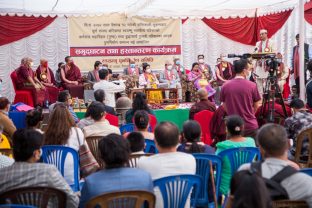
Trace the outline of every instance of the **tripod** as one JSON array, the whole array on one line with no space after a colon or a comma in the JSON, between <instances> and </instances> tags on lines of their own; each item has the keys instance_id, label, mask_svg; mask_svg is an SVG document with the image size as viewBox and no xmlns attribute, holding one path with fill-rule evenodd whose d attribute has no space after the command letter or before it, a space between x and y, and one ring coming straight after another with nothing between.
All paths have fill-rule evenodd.
<instances>
[{"instance_id":1,"label":"tripod","mask_svg":"<svg viewBox=\"0 0 312 208\"><path fill-rule=\"evenodd\" d=\"M271 71L269 74L266 80L263 96L263 98L261 108L260 117L261 119L265 119L265 110L267 106L269 114L267 116L267 122L269 122L273 123L275 119L275 98L279 98L280 99L283 111L283 116L279 113L282 118L286 118L288 117L282 94L278 85L278 82L277 75L274 75L274 71L278 71L277 70L273 70L273 74Z\"/></svg>"}]
</instances>

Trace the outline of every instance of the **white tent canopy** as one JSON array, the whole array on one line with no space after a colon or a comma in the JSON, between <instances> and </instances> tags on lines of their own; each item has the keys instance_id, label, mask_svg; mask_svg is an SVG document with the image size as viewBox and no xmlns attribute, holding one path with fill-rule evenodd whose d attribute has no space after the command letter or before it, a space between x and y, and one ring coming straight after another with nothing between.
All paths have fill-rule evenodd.
<instances>
[{"instance_id":1,"label":"white tent canopy","mask_svg":"<svg viewBox=\"0 0 312 208\"><path fill-rule=\"evenodd\" d=\"M244 16L253 17L257 9L257 15L262 15L270 13L274 13L294 8L298 4L298 0L263 0L259 1L251 0L196 0L174 0L176 1L161 0L79 0L0 0L0 14L22 14L39 16L56 15L96 15L114 13L123 13L129 16L159 17L176 18L183 18L187 17L194 18L200 18L205 17L209 18L214 17L246 17Z\"/></svg>"}]
</instances>

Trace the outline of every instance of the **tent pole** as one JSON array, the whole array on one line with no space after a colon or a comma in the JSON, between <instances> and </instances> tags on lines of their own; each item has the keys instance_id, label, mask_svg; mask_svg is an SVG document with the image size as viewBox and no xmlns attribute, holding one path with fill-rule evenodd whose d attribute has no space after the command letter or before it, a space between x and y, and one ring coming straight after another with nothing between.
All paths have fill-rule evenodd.
<instances>
[{"instance_id":1,"label":"tent pole","mask_svg":"<svg viewBox=\"0 0 312 208\"><path fill-rule=\"evenodd\" d=\"M304 74L306 73L304 70L304 47L305 33L304 26L305 22L304 17L304 0L299 0L299 32L300 36L299 43L299 77L300 83L299 81L300 89L300 99L304 101L305 101L305 94L306 92L305 87L305 83Z\"/></svg>"}]
</instances>

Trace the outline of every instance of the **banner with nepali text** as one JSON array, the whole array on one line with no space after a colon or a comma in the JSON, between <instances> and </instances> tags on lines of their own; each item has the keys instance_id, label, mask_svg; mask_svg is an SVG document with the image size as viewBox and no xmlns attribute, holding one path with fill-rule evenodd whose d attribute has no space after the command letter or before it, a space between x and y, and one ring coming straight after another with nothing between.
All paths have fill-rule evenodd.
<instances>
[{"instance_id":1,"label":"banner with nepali text","mask_svg":"<svg viewBox=\"0 0 312 208\"><path fill-rule=\"evenodd\" d=\"M69 18L69 37L70 55L73 56L75 63L83 71L88 71L93 69L94 62L98 60L108 64L110 69L121 71L128 66L129 59L134 60L140 67L143 62L151 64L151 69L163 69L166 60L172 61L174 57L180 57L181 53L181 36L180 31L181 21L177 19L149 19L138 17L129 17L119 14L106 16L97 16L75 17L73 16Z\"/></svg>"}]
</instances>

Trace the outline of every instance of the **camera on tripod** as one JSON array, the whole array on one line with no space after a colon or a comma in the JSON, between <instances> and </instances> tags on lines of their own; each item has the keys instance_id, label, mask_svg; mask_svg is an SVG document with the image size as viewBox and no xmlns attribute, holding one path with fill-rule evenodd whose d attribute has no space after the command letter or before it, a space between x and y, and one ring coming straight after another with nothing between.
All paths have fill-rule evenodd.
<instances>
[{"instance_id":1,"label":"camera on tripod","mask_svg":"<svg viewBox=\"0 0 312 208\"><path fill-rule=\"evenodd\" d=\"M267 68L268 68L269 76L269 77L273 77L271 76L277 75L278 67L280 66L281 60L276 58L276 55L274 54L269 54L271 55L267 55L262 58L266 59L265 63Z\"/></svg>"}]
</instances>

